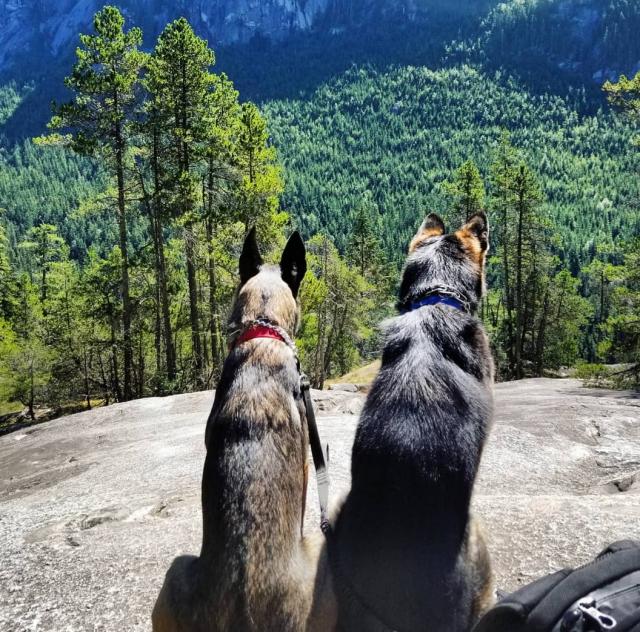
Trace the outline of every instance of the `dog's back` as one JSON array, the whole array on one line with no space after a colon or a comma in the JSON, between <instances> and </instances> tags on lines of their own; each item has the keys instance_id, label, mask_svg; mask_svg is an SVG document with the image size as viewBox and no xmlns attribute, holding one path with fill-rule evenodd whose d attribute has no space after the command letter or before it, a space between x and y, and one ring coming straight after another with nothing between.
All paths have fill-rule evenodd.
<instances>
[{"instance_id":1,"label":"dog's back","mask_svg":"<svg viewBox=\"0 0 640 632\"><path fill-rule=\"evenodd\" d=\"M381 370L370 392L357 430L352 457L352 489L336 522L334 560L336 590L340 604L340 629L345 630L424 630L430 632L462 632L470 629L471 621L492 595L489 561L478 526L468 518L471 495L492 412L491 389L493 370L487 338L478 319L455 306L479 301L481 260L454 236L440 253L417 252L410 257L405 269L401 299L403 309L417 308L387 322ZM444 275L470 277L462 284L455 277L448 281L450 292L459 296L420 302L422 296L443 285L445 280L434 281L441 267ZM422 226L423 234L434 228Z\"/></svg>"}]
</instances>

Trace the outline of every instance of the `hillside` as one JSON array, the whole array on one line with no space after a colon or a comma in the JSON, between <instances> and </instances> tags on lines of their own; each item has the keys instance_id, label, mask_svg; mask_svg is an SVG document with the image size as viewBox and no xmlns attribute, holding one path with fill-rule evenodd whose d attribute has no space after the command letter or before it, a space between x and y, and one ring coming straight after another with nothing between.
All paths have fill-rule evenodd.
<instances>
[{"instance_id":1,"label":"hillside","mask_svg":"<svg viewBox=\"0 0 640 632\"><path fill-rule=\"evenodd\" d=\"M609 114L581 115L569 98L529 93L522 85L500 73L490 75L466 66L437 71L418 67L408 67L385 72L357 69L317 90L310 99L273 102L265 108L286 174L285 207L294 210L308 234L325 227L341 246L365 191L371 191L380 215L380 233L390 255L402 256L396 245L407 242L425 212L446 212L446 198L441 184L466 160L473 157L485 177L503 129L510 130L514 144L521 148L541 178L549 213L559 233L558 252L575 270L589 259L589 250L597 241L610 242L634 228L638 216L625 202L638 194L635 150L629 142L629 131Z\"/></svg>"},{"instance_id":2,"label":"hillside","mask_svg":"<svg viewBox=\"0 0 640 632\"><path fill-rule=\"evenodd\" d=\"M629 141L629 129L610 113L582 114L569 97L532 94L519 83L499 73L489 75L468 65L439 71L421 67L404 67L384 72L371 69L352 70L303 99L275 101L265 104L265 113L285 176L284 207L294 213L306 235L326 229L343 249L355 212L365 191L370 191L380 214L379 230L388 254L394 259L401 256L396 244L406 242L420 217L427 211L445 212L447 202L442 185L465 160L474 158L486 178L493 153L504 128L510 130L514 144L522 149L542 180L549 215L558 231L557 251L575 273L589 260L595 243L611 243L637 228L637 214L628 202L639 194L636 150ZM56 224L72 246L73 255L81 258L89 245L107 243L115 228L97 222L95 217L72 212L92 193L105 185L95 166L59 150L35 148L29 143L7 150L0 158L0 207L7 208L7 218L17 238L38 221ZM21 95L5 91L6 111L16 107Z\"/></svg>"},{"instance_id":3,"label":"hillside","mask_svg":"<svg viewBox=\"0 0 640 632\"><path fill-rule=\"evenodd\" d=\"M99 409L44 424L0 438L0 544L4 554L0 582L5 589L0 614L0 630L31 629L54 632L64 629L148 630L151 608L171 559L180 553L198 553L201 535L200 480L204 454L204 426L214 394L207 392L157 399L148 399ZM640 400L629 393L587 390L574 380L529 380L496 386L496 420L484 457L474 505L485 523L500 588L509 590L560 567L586 562L614 539L640 538L639 429ZM332 498L336 503L349 486L350 448L363 396L346 393L316 392L320 429L331 448ZM306 533L318 532L314 483L310 484Z\"/></svg>"}]
</instances>

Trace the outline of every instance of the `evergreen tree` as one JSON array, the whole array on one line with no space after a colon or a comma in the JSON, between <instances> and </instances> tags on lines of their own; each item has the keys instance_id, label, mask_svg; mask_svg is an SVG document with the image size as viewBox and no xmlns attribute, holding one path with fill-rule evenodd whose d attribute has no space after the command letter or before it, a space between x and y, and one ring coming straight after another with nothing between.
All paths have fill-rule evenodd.
<instances>
[{"instance_id":1,"label":"evergreen tree","mask_svg":"<svg viewBox=\"0 0 640 632\"><path fill-rule=\"evenodd\" d=\"M41 224L30 229L27 233L27 239L20 244L22 248L32 252L39 272L41 277L40 298L46 316L46 305L48 293L47 275L53 262L59 259L63 252L65 244L63 238L58 235L56 226L49 224Z\"/></svg>"},{"instance_id":2,"label":"evergreen tree","mask_svg":"<svg viewBox=\"0 0 640 632\"><path fill-rule=\"evenodd\" d=\"M9 251L9 244L5 227L1 220L3 219L3 209L0 209L0 319L10 319L13 315L15 311L15 298L16 294L14 273L12 268Z\"/></svg>"},{"instance_id":3,"label":"evergreen tree","mask_svg":"<svg viewBox=\"0 0 640 632\"><path fill-rule=\"evenodd\" d=\"M207 114L210 110L214 78L209 69L216 59L205 41L196 36L188 22L182 18L169 24L161 34L149 63L147 85L160 120L169 122L166 189L172 197L172 211L183 227L189 294L189 309L194 366L193 371L197 383L204 384L204 359L201 339L196 266L196 239L195 228L198 217L197 210L199 183L197 168L204 155L209 131Z\"/></svg>"},{"instance_id":4,"label":"evergreen tree","mask_svg":"<svg viewBox=\"0 0 640 632\"><path fill-rule=\"evenodd\" d=\"M75 95L74 101L54 107L55 113L49 125L51 129L70 132L66 137L55 134L47 138L48 142L64 142L80 155L104 158L107 167L116 180L118 233L121 258L121 284L124 363L124 381L123 400L133 397L132 380L132 366L133 358L131 325L132 311L130 296L127 218L127 162L131 141L129 133L132 114L135 107L137 87L146 56L138 50L143 38L140 29L134 28L124 32L124 18L118 9L107 5L93 17L94 35L80 35L81 45L76 52L77 59L71 75L64 82Z\"/></svg>"},{"instance_id":5,"label":"evergreen tree","mask_svg":"<svg viewBox=\"0 0 640 632\"><path fill-rule=\"evenodd\" d=\"M453 180L445 183L445 190L451 201L451 205L449 217L454 224L459 225L463 224L476 213L484 210L485 191L484 184L477 166L472 160L468 160L459 167L454 174Z\"/></svg>"},{"instance_id":6,"label":"evergreen tree","mask_svg":"<svg viewBox=\"0 0 640 632\"><path fill-rule=\"evenodd\" d=\"M268 131L266 122L255 103L243 103L239 118L234 155L236 164L242 175L242 182L236 203L240 212L240 217L247 229L253 225L257 225L261 233L269 233L272 214L276 212L278 207L278 197L283 189L280 170L276 162L275 149L268 144Z\"/></svg>"},{"instance_id":7,"label":"evergreen tree","mask_svg":"<svg viewBox=\"0 0 640 632\"><path fill-rule=\"evenodd\" d=\"M601 353L615 354L616 358L634 362L633 366L627 373L636 385L640 382L640 239L637 238L640 223L636 218L636 227L635 236L626 246L623 266L618 269L618 279L620 283L612 293L612 311L603 329L608 333L608 339L600 344ZM604 90L611 105L626 116L631 123L637 126L640 121L640 71L632 80L622 75L617 83L605 82ZM634 138L634 144L638 145L638 139ZM637 202L634 208L637 215Z\"/></svg>"},{"instance_id":8,"label":"evergreen tree","mask_svg":"<svg viewBox=\"0 0 640 632\"><path fill-rule=\"evenodd\" d=\"M347 248L347 258L350 264L354 266L363 277L376 277L379 267L383 262L383 257L380 240L374 214L377 214L370 192L366 192L361 202L357 207L355 212L350 236Z\"/></svg>"},{"instance_id":9,"label":"evergreen tree","mask_svg":"<svg viewBox=\"0 0 640 632\"><path fill-rule=\"evenodd\" d=\"M373 335L374 303L371 297L371 287L355 268L350 268L326 235L316 235L307 243L308 271L300 295L302 311L302 324L298 339L303 364L315 388L323 388L326 378L346 374L361 358L358 350L364 341Z\"/></svg>"}]
</instances>

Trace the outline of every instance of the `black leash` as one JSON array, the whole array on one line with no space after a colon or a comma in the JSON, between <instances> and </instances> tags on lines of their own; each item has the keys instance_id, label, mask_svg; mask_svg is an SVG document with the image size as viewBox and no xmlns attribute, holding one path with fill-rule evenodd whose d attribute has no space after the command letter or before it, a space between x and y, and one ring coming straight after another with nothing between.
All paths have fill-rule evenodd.
<instances>
[{"instance_id":1,"label":"black leash","mask_svg":"<svg viewBox=\"0 0 640 632\"><path fill-rule=\"evenodd\" d=\"M326 536L330 529L329 516L329 488L330 482L328 468L328 445L326 450L321 441L310 391L310 383L308 378L300 369L300 382L301 392L305 407L311 450L315 469L320 509L321 523L321 529Z\"/></svg>"}]
</instances>

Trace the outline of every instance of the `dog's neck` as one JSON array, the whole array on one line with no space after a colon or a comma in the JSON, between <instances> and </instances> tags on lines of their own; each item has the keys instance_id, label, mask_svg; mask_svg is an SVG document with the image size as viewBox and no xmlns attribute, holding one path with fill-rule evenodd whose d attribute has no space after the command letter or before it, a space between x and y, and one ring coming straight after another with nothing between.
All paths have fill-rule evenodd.
<instances>
[{"instance_id":1,"label":"dog's neck","mask_svg":"<svg viewBox=\"0 0 640 632\"><path fill-rule=\"evenodd\" d=\"M427 306L440 305L445 305L470 314L474 313L477 304L477 300L470 300L466 294L450 286L436 285L424 290L411 293L403 299L399 301L397 306L400 314L405 314Z\"/></svg>"},{"instance_id":2,"label":"dog's neck","mask_svg":"<svg viewBox=\"0 0 640 632\"><path fill-rule=\"evenodd\" d=\"M273 339L281 341L289 347L297 357L297 351L295 343L290 335L284 328L265 318L260 318L245 323L240 327L235 327L230 336L229 345L229 349L232 350L240 345L255 339Z\"/></svg>"}]
</instances>

